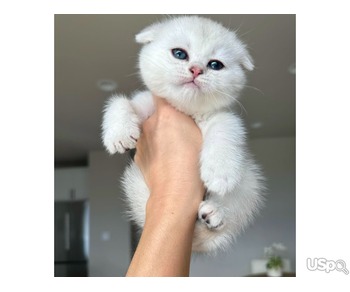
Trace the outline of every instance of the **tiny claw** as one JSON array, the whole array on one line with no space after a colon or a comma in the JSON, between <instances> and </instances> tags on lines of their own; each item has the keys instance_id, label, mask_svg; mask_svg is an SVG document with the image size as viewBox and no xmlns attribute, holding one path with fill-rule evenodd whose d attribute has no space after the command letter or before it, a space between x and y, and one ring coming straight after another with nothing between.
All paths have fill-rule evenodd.
<instances>
[{"instance_id":1,"label":"tiny claw","mask_svg":"<svg viewBox=\"0 0 350 292\"><path fill-rule=\"evenodd\" d=\"M204 221L208 223L207 221L209 221L209 219L207 219L209 215L213 213L213 211L208 212L210 213L203 213L201 216L201 217Z\"/></svg>"},{"instance_id":2,"label":"tiny claw","mask_svg":"<svg viewBox=\"0 0 350 292\"><path fill-rule=\"evenodd\" d=\"M134 140L136 143L137 141L137 139L132 136L129 137Z\"/></svg>"},{"instance_id":3,"label":"tiny claw","mask_svg":"<svg viewBox=\"0 0 350 292\"><path fill-rule=\"evenodd\" d=\"M119 144L123 147L124 151L130 150L128 148L124 147L124 146L121 142L120 140L119 143Z\"/></svg>"}]
</instances>

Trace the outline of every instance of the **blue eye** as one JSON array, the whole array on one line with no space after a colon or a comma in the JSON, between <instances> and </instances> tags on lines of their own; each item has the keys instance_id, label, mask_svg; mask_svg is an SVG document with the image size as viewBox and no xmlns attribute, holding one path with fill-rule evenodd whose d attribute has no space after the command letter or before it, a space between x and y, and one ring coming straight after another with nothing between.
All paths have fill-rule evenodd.
<instances>
[{"instance_id":1,"label":"blue eye","mask_svg":"<svg viewBox=\"0 0 350 292\"><path fill-rule=\"evenodd\" d=\"M224 67L223 63L217 60L212 60L208 63L207 67L214 70L220 70Z\"/></svg>"},{"instance_id":2,"label":"blue eye","mask_svg":"<svg viewBox=\"0 0 350 292\"><path fill-rule=\"evenodd\" d=\"M172 53L175 58L182 60L187 60L188 58L188 56L186 52L187 51L177 48L173 49L172 48Z\"/></svg>"}]
</instances>

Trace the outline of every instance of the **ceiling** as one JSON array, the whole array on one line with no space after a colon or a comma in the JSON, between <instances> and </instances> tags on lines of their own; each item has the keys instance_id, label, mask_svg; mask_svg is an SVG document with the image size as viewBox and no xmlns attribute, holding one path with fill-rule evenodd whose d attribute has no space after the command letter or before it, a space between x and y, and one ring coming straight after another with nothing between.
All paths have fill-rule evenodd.
<instances>
[{"instance_id":1,"label":"ceiling","mask_svg":"<svg viewBox=\"0 0 350 292\"><path fill-rule=\"evenodd\" d=\"M111 93L101 91L97 85L99 79L113 79L119 85L116 91L128 94L143 87L136 70L137 56L140 46L134 42L134 35L147 25L163 18L163 15L55 15L55 160L55 164L76 163L87 161L88 152L94 150L103 150L100 132L103 105ZM295 15L205 15L237 31L238 34L248 45L256 67L254 71L248 73L248 83L242 94L240 101L244 109L236 108L246 123L250 138L291 136L295 136L295 74L290 72L290 67L295 65ZM257 123L262 125L256 128Z\"/></svg>"}]
</instances>

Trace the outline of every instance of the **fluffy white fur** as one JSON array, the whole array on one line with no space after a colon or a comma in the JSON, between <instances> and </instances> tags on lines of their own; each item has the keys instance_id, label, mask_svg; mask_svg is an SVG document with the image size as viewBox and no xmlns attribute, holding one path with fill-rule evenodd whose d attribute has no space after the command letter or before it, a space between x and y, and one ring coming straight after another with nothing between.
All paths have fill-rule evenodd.
<instances>
[{"instance_id":1,"label":"fluffy white fur","mask_svg":"<svg viewBox=\"0 0 350 292\"><path fill-rule=\"evenodd\" d=\"M147 27L136 36L136 42L143 44L139 60L139 65L141 76L149 91L139 92L129 99L121 95L113 96L106 105L102 124L104 144L109 153L123 153L128 149L134 148L140 133L140 124L154 112L154 107L151 92L164 98L177 109L193 117L202 132L203 138L203 146L200 158L200 172L207 191L205 199L199 207L193 246L194 251L211 253L221 249L225 249L252 220L262 205L263 178L258 167L247 150L244 126L240 118L227 109L234 103L245 83L245 70L252 70L254 66L246 47L235 34L212 20L193 16L185 16L166 20ZM145 208L149 192L142 175L135 163L131 162L125 172L122 180L129 208L130 219L142 228L145 220ZM185 60L176 59L171 52L175 48L185 49L189 57ZM220 70L214 70L206 66L210 60L220 60L225 66ZM195 83L191 83L193 77L190 69L194 65L204 72L195 78Z\"/></svg>"}]
</instances>

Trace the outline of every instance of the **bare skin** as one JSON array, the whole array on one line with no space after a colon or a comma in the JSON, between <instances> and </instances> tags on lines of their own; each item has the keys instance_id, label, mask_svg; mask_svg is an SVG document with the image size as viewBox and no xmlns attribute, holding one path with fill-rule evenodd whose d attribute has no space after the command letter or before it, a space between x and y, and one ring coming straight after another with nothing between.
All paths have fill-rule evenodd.
<instances>
[{"instance_id":1,"label":"bare skin","mask_svg":"<svg viewBox=\"0 0 350 292\"><path fill-rule=\"evenodd\" d=\"M128 270L126 276L189 276L192 243L193 235L198 208L204 194L204 187L200 178L199 169L199 155L202 143L202 138L200 130L191 118L177 111L160 98L155 98L156 111L143 125L141 137L137 143L135 159L136 164L140 167L150 191L150 197L147 203L145 225L137 248Z\"/></svg>"}]
</instances>

